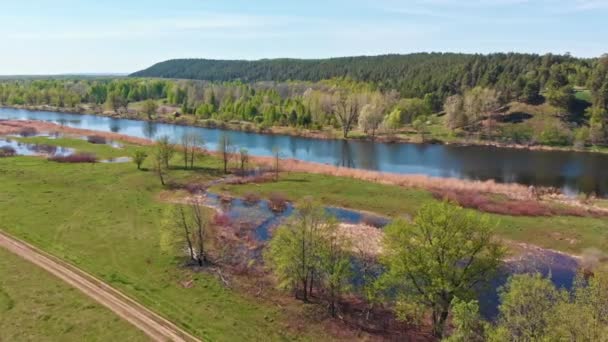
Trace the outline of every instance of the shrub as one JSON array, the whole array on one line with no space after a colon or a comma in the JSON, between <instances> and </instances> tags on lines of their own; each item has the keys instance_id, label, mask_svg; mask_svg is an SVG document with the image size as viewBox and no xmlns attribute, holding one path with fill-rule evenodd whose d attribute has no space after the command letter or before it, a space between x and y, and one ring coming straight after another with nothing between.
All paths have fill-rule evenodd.
<instances>
[{"instance_id":1,"label":"shrub","mask_svg":"<svg viewBox=\"0 0 608 342\"><path fill-rule=\"evenodd\" d=\"M141 166L147 157L148 156L146 152L144 151L139 150L134 152L133 159L134 163L137 165L137 169L140 170L141 168Z\"/></svg>"},{"instance_id":2,"label":"shrub","mask_svg":"<svg viewBox=\"0 0 608 342\"><path fill-rule=\"evenodd\" d=\"M87 137L87 141L90 143L95 144L106 144L107 141L105 137L97 135L92 135Z\"/></svg>"},{"instance_id":3,"label":"shrub","mask_svg":"<svg viewBox=\"0 0 608 342\"><path fill-rule=\"evenodd\" d=\"M32 150L38 153L42 154L51 155L55 154L57 150L57 146L43 144L32 145Z\"/></svg>"},{"instance_id":4,"label":"shrub","mask_svg":"<svg viewBox=\"0 0 608 342\"><path fill-rule=\"evenodd\" d=\"M532 127L525 125L511 125L505 126L502 130L502 138L512 143L519 144L524 144L532 142L533 138L533 131Z\"/></svg>"},{"instance_id":5,"label":"shrub","mask_svg":"<svg viewBox=\"0 0 608 342\"><path fill-rule=\"evenodd\" d=\"M205 186L199 183L189 183L184 186L184 189L187 191L191 194L195 194L203 192L205 190Z\"/></svg>"},{"instance_id":6,"label":"shrub","mask_svg":"<svg viewBox=\"0 0 608 342\"><path fill-rule=\"evenodd\" d=\"M34 136L38 134L38 132L35 128L31 127L23 127L18 133L20 136L25 137L29 137Z\"/></svg>"},{"instance_id":7,"label":"shrub","mask_svg":"<svg viewBox=\"0 0 608 342\"><path fill-rule=\"evenodd\" d=\"M283 194L279 193L272 193L269 198L269 205L271 210L275 212L281 212L285 210L287 206L287 200L285 196Z\"/></svg>"},{"instance_id":8,"label":"shrub","mask_svg":"<svg viewBox=\"0 0 608 342\"><path fill-rule=\"evenodd\" d=\"M16 151L13 147L9 146L4 146L0 147L0 157L11 157L16 155Z\"/></svg>"},{"instance_id":9,"label":"shrub","mask_svg":"<svg viewBox=\"0 0 608 342\"><path fill-rule=\"evenodd\" d=\"M228 215L221 213L216 213L213 218L213 221L214 225L222 227L226 227L230 225L231 221L230 217Z\"/></svg>"},{"instance_id":10,"label":"shrub","mask_svg":"<svg viewBox=\"0 0 608 342\"><path fill-rule=\"evenodd\" d=\"M62 163L95 163L97 160L96 156L92 154L88 153L77 153L72 155L64 156L53 156L49 158L47 158L51 161Z\"/></svg>"},{"instance_id":11,"label":"shrub","mask_svg":"<svg viewBox=\"0 0 608 342\"><path fill-rule=\"evenodd\" d=\"M260 201L260 197L257 193L253 192L248 192L250 193L245 194L244 199L245 203L251 205L252 205Z\"/></svg>"},{"instance_id":12,"label":"shrub","mask_svg":"<svg viewBox=\"0 0 608 342\"><path fill-rule=\"evenodd\" d=\"M564 131L556 126L552 126L544 129L540 134L539 138L539 142L544 145L555 146L565 146L571 144L571 138L569 133Z\"/></svg>"}]
</instances>

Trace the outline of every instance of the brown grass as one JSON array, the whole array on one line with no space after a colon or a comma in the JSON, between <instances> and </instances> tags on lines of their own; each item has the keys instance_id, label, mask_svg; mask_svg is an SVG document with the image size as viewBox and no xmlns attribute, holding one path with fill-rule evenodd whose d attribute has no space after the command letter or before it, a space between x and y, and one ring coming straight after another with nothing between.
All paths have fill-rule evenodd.
<instances>
[{"instance_id":1,"label":"brown grass","mask_svg":"<svg viewBox=\"0 0 608 342\"><path fill-rule=\"evenodd\" d=\"M457 191L451 190L436 190L432 192L434 197L438 199L451 201L458 204L463 207L474 209L484 212L513 216L567 216L590 217L604 217L608 215L606 212L579 207L550 205L533 199L522 199L516 200L506 197L500 198L487 193L481 193L470 190Z\"/></svg>"}]
</instances>

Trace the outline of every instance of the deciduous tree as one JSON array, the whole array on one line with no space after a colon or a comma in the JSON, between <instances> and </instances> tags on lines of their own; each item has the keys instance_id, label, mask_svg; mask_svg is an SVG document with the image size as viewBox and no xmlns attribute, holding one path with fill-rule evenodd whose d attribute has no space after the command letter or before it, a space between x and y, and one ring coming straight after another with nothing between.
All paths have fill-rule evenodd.
<instances>
[{"instance_id":1,"label":"deciduous tree","mask_svg":"<svg viewBox=\"0 0 608 342\"><path fill-rule=\"evenodd\" d=\"M487 218L452 205L446 202L428 204L422 207L412 223L402 220L397 220L385 229L384 254L381 260L387 270L384 281L391 283L400 302L404 304L400 306L402 317L409 315L403 310L411 310L419 314L421 306L431 311L434 336L442 337L453 299L457 297L466 300L472 299L477 287L492 277L497 269L504 254L503 248L492 238L492 225Z\"/></svg>"}]
</instances>

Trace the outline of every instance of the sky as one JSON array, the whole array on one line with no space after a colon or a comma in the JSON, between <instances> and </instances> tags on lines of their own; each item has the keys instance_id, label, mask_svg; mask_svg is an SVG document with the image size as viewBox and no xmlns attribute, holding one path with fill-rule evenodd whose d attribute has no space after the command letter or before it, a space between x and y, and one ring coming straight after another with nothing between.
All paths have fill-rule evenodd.
<instances>
[{"instance_id":1,"label":"sky","mask_svg":"<svg viewBox=\"0 0 608 342\"><path fill-rule=\"evenodd\" d=\"M582 57L595 57L608 52L608 0L322 0L294 1L290 0L65 0L0 0L0 75L83 73L130 73L164 60L176 58L251 59L286 57L299 58L314 58L395 53L432 52L489 53L493 52L568 53Z\"/></svg>"}]
</instances>

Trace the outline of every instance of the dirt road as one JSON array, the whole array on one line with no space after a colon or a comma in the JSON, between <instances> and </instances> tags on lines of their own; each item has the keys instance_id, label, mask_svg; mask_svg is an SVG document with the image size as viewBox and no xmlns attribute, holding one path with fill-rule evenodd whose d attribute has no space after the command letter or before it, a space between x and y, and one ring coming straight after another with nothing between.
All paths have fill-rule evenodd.
<instances>
[{"instance_id":1,"label":"dirt road","mask_svg":"<svg viewBox=\"0 0 608 342\"><path fill-rule=\"evenodd\" d=\"M98 279L57 258L50 255L25 242L16 239L0 230L0 246L17 255L35 264L61 279L108 308L144 332L154 341L201 341L180 328L129 298Z\"/></svg>"}]
</instances>

